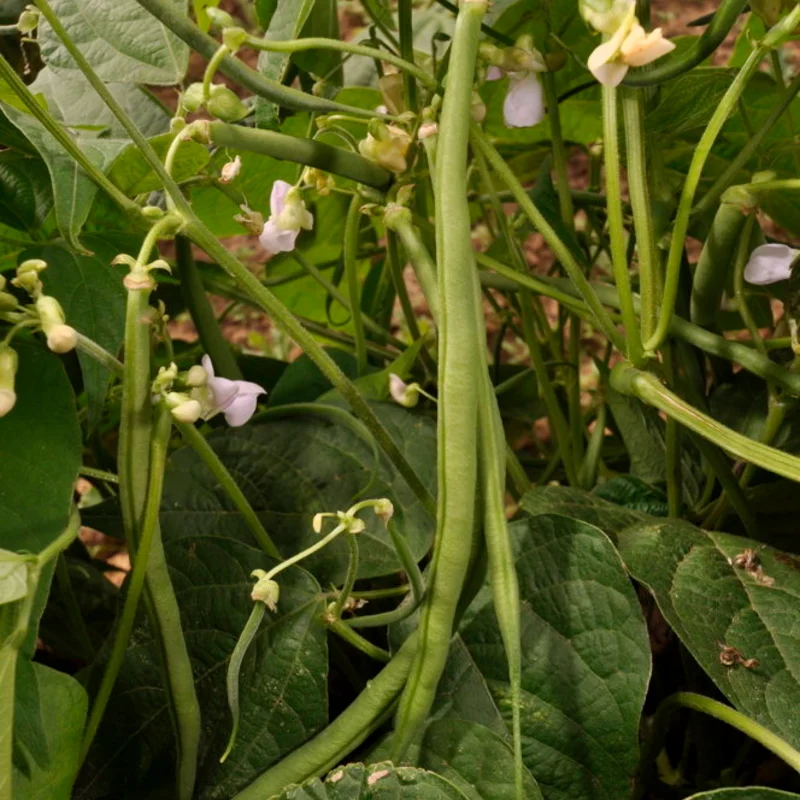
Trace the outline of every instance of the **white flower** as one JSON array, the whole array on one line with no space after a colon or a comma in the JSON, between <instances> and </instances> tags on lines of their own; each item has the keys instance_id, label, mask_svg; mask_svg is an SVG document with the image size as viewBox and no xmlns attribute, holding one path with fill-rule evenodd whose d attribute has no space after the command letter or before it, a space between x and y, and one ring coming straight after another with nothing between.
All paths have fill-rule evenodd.
<instances>
[{"instance_id":1,"label":"white flower","mask_svg":"<svg viewBox=\"0 0 800 800\"><path fill-rule=\"evenodd\" d=\"M788 279L791 275L792 265L795 260L800 255L800 251L783 244L773 243L759 246L753 250L744 272L744 277L747 282L757 285L765 285Z\"/></svg>"},{"instance_id":2,"label":"white flower","mask_svg":"<svg viewBox=\"0 0 800 800\"><path fill-rule=\"evenodd\" d=\"M15 377L18 366L18 357L15 351L6 345L0 345L0 418L9 413L14 407L17 397L15 390Z\"/></svg>"},{"instance_id":3,"label":"white flower","mask_svg":"<svg viewBox=\"0 0 800 800\"><path fill-rule=\"evenodd\" d=\"M376 162L387 170L397 173L403 173L407 168L406 154L410 145L411 137L405 130L396 126L378 123L371 126L371 130L365 139L361 140L358 146L360 154L366 158Z\"/></svg>"},{"instance_id":4,"label":"white flower","mask_svg":"<svg viewBox=\"0 0 800 800\"><path fill-rule=\"evenodd\" d=\"M9 413L14 407L16 402L17 396L13 390L9 389L0 389L0 417L2 417Z\"/></svg>"},{"instance_id":5,"label":"white flower","mask_svg":"<svg viewBox=\"0 0 800 800\"><path fill-rule=\"evenodd\" d=\"M596 79L605 86L615 87L621 84L630 66L642 66L650 63L675 49L674 43L664 38L661 29L657 28L647 34L636 19L633 4L629 12L614 33L590 54L587 65Z\"/></svg>"},{"instance_id":6,"label":"white flower","mask_svg":"<svg viewBox=\"0 0 800 800\"><path fill-rule=\"evenodd\" d=\"M507 73L509 77L509 87L504 102L503 111L505 125L510 128L519 127L531 127L536 125L544 119L546 112L542 87L536 71L511 72L505 73L500 67L492 66L487 71L486 80L490 81L501 78Z\"/></svg>"},{"instance_id":7,"label":"white flower","mask_svg":"<svg viewBox=\"0 0 800 800\"><path fill-rule=\"evenodd\" d=\"M220 183L229 183L237 177L241 173L242 164L240 156L236 155L233 161L228 162L221 168Z\"/></svg>"},{"instance_id":8,"label":"white flower","mask_svg":"<svg viewBox=\"0 0 800 800\"><path fill-rule=\"evenodd\" d=\"M208 419L218 413L223 413L228 424L233 427L244 425L253 415L256 409L258 396L266 393L262 387L254 383L241 380L231 380L215 376L213 365L209 356L205 355L202 359L202 365L208 375L207 386L202 388L193 390L192 397L202 403L204 398L207 407L204 411L203 417Z\"/></svg>"},{"instance_id":9,"label":"white flower","mask_svg":"<svg viewBox=\"0 0 800 800\"><path fill-rule=\"evenodd\" d=\"M259 238L264 249L272 253L289 252L294 249L296 240L301 229L311 230L313 226L313 216L307 210L298 190L286 181L276 180L273 185L270 200L270 216L264 226Z\"/></svg>"},{"instance_id":10,"label":"white flower","mask_svg":"<svg viewBox=\"0 0 800 800\"><path fill-rule=\"evenodd\" d=\"M170 409L172 416L179 422L190 424L194 424L202 415L202 405L198 400L190 398L180 393L168 393L167 400L167 404L176 403Z\"/></svg>"},{"instance_id":11,"label":"white flower","mask_svg":"<svg viewBox=\"0 0 800 800\"><path fill-rule=\"evenodd\" d=\"M419 401L419 385L415 383L406 384L398 374L390 373L389 378L389 391L392 398L395 402L404 407L409 408L416 406Z\"/></svg>"},{"instance_id":12,"label":"white flower","mask_svg":"<svg viewBox=\"0 0 800 800\"><path fill-rule=\"evenodd\" d=\"M46 334L48 348L52 351L59 354L69 352L77 346L77 333L74 328L65 324L64 312L57 300L51 296L40 295L36 301L36 310L39 316L43 332Z\"/></svg>"}]
</instances>

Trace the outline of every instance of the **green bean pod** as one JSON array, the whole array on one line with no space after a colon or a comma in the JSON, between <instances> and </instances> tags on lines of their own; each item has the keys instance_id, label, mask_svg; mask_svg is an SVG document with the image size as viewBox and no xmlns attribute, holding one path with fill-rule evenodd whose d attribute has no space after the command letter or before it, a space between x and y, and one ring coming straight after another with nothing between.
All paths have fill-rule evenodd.
<instances>
[{"instance_id":1,"label":"green bean pod","mask_svg":"<svg viewBox=\"0 0 800 800\"><path fill-rule=\"evenodd\" d=\"M430 581L420 620L418 649L398 709L393 755L395 761L401 761L429 713L448 655L455 614L468 567L473 526L477 471L476 461L478 410L478 331L484 327L476 317L477 272L470 243L470 218L467 197L467 159L471 99L481 22L487 7L485 0L462 0L452 43L449 75L440 122L440 144L436 166L436 215L440 237L438 281L439 307L439 371L437 528Z\"/></svg>"},{"instance_id":2,"label":"green bean pod","mask_svg":"<svg viewBox=\"0 0 800 800\"><path fill-rule=\"evenodd\" d=\"M741 187L736 186L725 192L708 234L694 273L691 296L690 318L693 323L705 327L713 326L720 307L721 299L735 260L737 245L746 220L756 206L757 202L753 195Z\"/></svg>"}]
</instances>

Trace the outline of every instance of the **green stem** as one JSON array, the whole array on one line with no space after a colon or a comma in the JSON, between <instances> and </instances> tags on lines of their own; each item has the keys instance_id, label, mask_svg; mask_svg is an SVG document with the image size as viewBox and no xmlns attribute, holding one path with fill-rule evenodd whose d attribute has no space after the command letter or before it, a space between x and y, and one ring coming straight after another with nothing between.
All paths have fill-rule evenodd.
<instances>
[{"instance_id":1,"label":"green stem","mask_svg":"<svg viewBox=\"0 0 800 800\"><path fill-rule=\"evenodd\" d=\"M486 159L491 167L511 191L523 212L542 235L565 269L568 275L595 316L598 326L619 351L625 352L625 344L608 313L603 307L570 250L560 239L556 233L533 203L528 194L512 170L478 127L474 125L471 128L471 138L473 145Z\"/></svg>"},{"instance_id":2,"label":"green stem","mask_svg":"<svg viewBox=\"0 0 800 800\"><path fill-rule=\"evenodd\" d=\"M438 295L436 266L427 249L424 245L418 231L412 223L410 213L405 209L398 209L386 213L385 222L388 228L396 233L405 250L406 256L411 264L426 300L429 309L434 319L438 319Z\"/></svg>"},{"instance_id":3,"label":"green stem","mask_svg":"<svg viewBox=\"0 0 800 800\"><path fill-rule=\"evenodd\" d=\"M356 192L351 199L345 221L343 251L344 270L348 289L348 293L356 350L357 373L360 378L367 373L368 365L368 359L364 331L364 325L361 310L361 301L356 256L361 218L361 210L362 200Z\"/></svg>"},{"instance_id":4,"label":"green stem","mask_svg":"<svg viewBox=\"0 0 800 800\"><path fill-rule=\"evenodd\" d=\"M641 302L640 312L642 339L646 341L652 336L657 326L659 293L659 268L648 179L646 144L644 125L644 93L640 90L624 89L622 99L627 157L627 175L636 235Z\"/></svg>"},{"instance_id":5,"label":"green stem","mask_svg":"<svg viewBox=\"0 0 800 800\"><path fill-rule=\"evenodd\" d=\"M85 622L73 588L68 564L62 551L58 557L56 565L56 577L61 595L65 603L70 626L82 656L87 664L91 664L95 656L94 648Z\"/></svg>"},{"instance_id":6,"label":"green stem","mask_svg":"<svg viewBox=\"0 0 800 800\"><path fill-rule=\"evenodd\" d=\"M478 406L477 368L485 369L485 358L476 363L476 356L485 346L478 338L478 329L483 330L483 319L477 319L479 289L470 240L471 221L467 195L467 161L470 132L469 120L481 22L488 6L484 0L471 0L461 4L452 41L448 82L441 113L435 185L439 270L439 387L437 451L437 527L428 593L422 607L418 631L419 645L411 672L398 709L392 759L401 761L428 716L448 655L458 601L469 567L477 474L476 461Z\"/></svg>"},{"instance_id":7,"label":"green stem","mask_svg":"<svg viewBox=\"0 0 800 800\"><path fill-rule=\"evenodd\" d=\"M732 185L740 171L743 169L765 137L770 132L790 106L800 89L800 74L794 79L781 98L780 102L775 106L754 135L736 155L722 174L692 210L692 215L700 215L711 209L713 205L726 189Z\"/></svg>"},{"instance_id":8,"label":"green stem","mask_svg":"<svg viewBox=\"0 0 800 800\"><path fill-rule=\"evenodd\" d=\"M176 236L175 243L176 265L178 270L183 297L199 336L203 348L210 357L217 375L230 380L242 380L242 374L231 348L223 336L210 303L207 298L201 275L194 258L191 242L185 236Z\"/></svg>"},{"instance_id":9,"label":"green stem","mask_svg":"<svg viewBox=\"0 0 800 800\"><path fill-rule=\"evenodd\" d=\"M677 211L668 254L662 305L656 331L644 344L645 350L654 351L658 349L669 331L670 322L675 310L682 258L692 205L705 163L724 124L735 108L750 79L769 50L762 44L754 49L716 108L695 150L684 184Z\"/></svg>"},{"instance_id":10,"label":"green stem","mask_svg":"<svg viewBox=\"0 0 800 800\"><path fill-rule=\"evenodd\" d=\"M668 415L665 424L665 457L668 509L668 515L673 518L680 518L683 501L681 451L681 430L675 418ZM670 384L674 385L674 379L675 375L673 353L673 343L669 341L664 348L663 356L665 373Z\"/></svg>"},{"instance_id":11,"label":"green stem","mask_svg":"<svg viewBox=\"0 0 800 800\"><path fill-rule=\"evenodd\" d=\"M634 364L641 364L643 359L638 319L634 307L627 261L625 234L621 196L617 90L613 87L602 86L604 135L603 148L605 163L605 172L608 224L614 280L617 287L624 324L629 358Z\"/></svg>"},{"instance_id":12,"label":"green stem","mask_svg":"<svg viewBox=\"0 0 800 800\"><path fill-rule=\"evenodd\" d=\"M582 487L590 488L595 485L597 470L600 459L605 438L605 432L607 417L607 404L602 401L597 410L595 420L595 426L589 438L585 456L579 472L579 483Z\"/></svg>"},{"instance_id":13,"label":"green stem","mask_svg":"<svg viewBox=\"0 0 800 800\"><path fill-rule=\"evenodd\" d=\"M556 189L559 199L559 203L562 220L569 229L574 228L574 214L567 167L567 155L562 132L559 104L554 72L547 71L541 75L550 126L551 149L556 177Z\"/></svg>"},{"instance_id":14,"label":"green stem","mask_svg":"<svg viewBox=\"0 0 800 800\"><path fill-rule=\"evenodd\" d=\"M116 376L121 376L124 370L123 364L111 354L91 339L80 333L78 333L77 349L88 355Z\"/></svg>"},{"instance_id":15,"label":"green stem","mask_svg":"<svg viewBox=\"0 0 800 800\"><path fill-rule=\"evenodd\" d=\"M738 306L738 310L756 348L762 356L767 356L767 350L757 324L750 309L744 283L744 273L752 248L753 235L757 224L756 214L752 213L745 223L740 235L734 265L734 295ZM758 230L759 236L762 231Z\"/></svg>"},{"instance_id":16,"label":"green stem","mask_svg":"<svg viewBox=\"0 0 800 800\"><path fill-rule=\"evenodd\" d=\"M112 473L99 469L87 466L81 466L79 473L80 475L101 480L108 483L117 484L119 483L119 477Z\"/></svg>"},{"instance_id":17,"label":"green stem","mask_svg":"<svg viewBox=\"0 0 800 800\"><path fill-rule=\"evenodd\" d=\"M386 259L392 282L411 338L416 342L422 337L406 286L397 246L397 236L390 229L387 233L387 240ZM424 359L428 356L427 350L423 349L421 354ZM426 363L431 366L429 358Z\"/></svg>"},{"instance_id":18,"label":"green stem","mask_svg":"<svg viewBox=\"0 0 800 800\"><path fill-rule=\"evenodd\" d=\"M224 58L232 52L227 46L223 44L216 51L209 60L203 75L202 88L203 103L209 103L211 85L218 69Z\"/></svg>"},{"instance_id":19,"label":"green stem","mask_svg":"<svg viewBox=\"0 0 800 800\"><path fill-rule=\"evenodd\" d=\"M375 163L353 152L308 138L300 138L276 132L251 128L215 121L209 124L210 141L216 146L257 153L321 169L380 190L385 190L393 180L392 174Z\"/></svg>"},{"instance_id":20,"label":"green stem","mask_svg":"<svg viewBox=\"0 0 800 800\"><path fill-rule=\"evenodd\" d=\"M356 534L348 533L346 538L349 553L348 566L345 579L340 592L337 597L330 612L338 621L347 601L351 594L357 577L359 562L359 548Z\"/></svg>"},{"instance_id":21,"label":"green stem","mask_svg":"<svg viewBox=\"0 0 800 800\"><path fill-rule=\"evenodd\" d=\"M133 567L128 579L124 604L101 682L93 702L81 745L80 763L85 760L107 707L115 682L122 667L145 583L153 540L157 536L159 507L161 499L166 452L171 426L171 416L168 410L160 408L154 428L150 452L151 462L142 529L136 549Z\"/></svg>"},{"instance_id":22,"label":"green stem","mask_svg":"<svg viewBox=\"0 0 800 800\"><path fill-rule=\"evenodd\" d=\"M361 118L370 118L376 115L372 111L341 104L286 87L277 82L269 80L231 55L226 55L220 60L219 71L226 75L240 86L276 104L289 109L319 113L337 112L351 114ZM207 59L211 59L219 48L219 42L201 31L199 27L191 21L181 8L164 0L137 0L138 3L196 52Z\"/></svg>"},{"instance_id":23,"label":"green stem","mask_svg":"<svg viewBox=\"0 0 800 800\"><path fill-rule=\"evenodd\" d=\"M372 659L385 663L389 663L392 659L391 653L375 645L356 632L341 620L336 619L328 622L327 626L330 631L352 646L359 650Z\"/></svg>"},{"instance_id":24,"label":"green stem","mask_svg":"<svg viewBox=\"0 0 800 800\"><path fill-rule=\"evenodd\" d=\"M658 65L628 72L623 82L627 87L641 87L661 84L686 72L701 63L713 53L727 37L740 15L745 11L747 0L723 0L703 34L695 40L690 47L671 57L661 60Z\"/></svg>"},{"instance_id":25,"label":"green stem","mask_svg":"<svg viewBox=\"0 0 800 800\"><path fill-rule=\"evenodd\" d=\"M240 287L251 297L256 305L268 313L279 327L289 335L304 351L342 395L365 425L426 509L434 513L435 503L428 488L423 484L372 409L360 394L358 390L316 340L278 299L231 253L194 217L190 223L185 233L232 276Z\"/></svg>"},{"instance_id":26,"label":"green stem","mask_svg":"<svg viewBox=\"0 0 800 800\"><path fill-rule=\"evenodd\" d=\"M69 155L86 173L89 178L101 189L127 214L134 218L141 218L141 208L129 198L110 181L101 170L90 161L67 132L47 111L37 100L4 57L0 54L0 77L20 99L28 110L66 151Z\"/></svg>"},{"instance_id":27,"label":"green stem","mask_svg":"<svg viewBox=\"0 0 800 800\"><path fill-rule=\"evenodd\" d=\"M430 74L404 58L399 57L388 51L357 44L353 42L320 37L312 37L286 41L278 41L249 37L247 46L261 50L288 53L302 52L310 50L323 49L349 53L366 57L393 65L409 75L414 77L431 90L436 90L438 85L434 77Z\"/></svg>"},{"instance_id":28,"label":"green stem","mask_svg":"<svg viewBox=\"0 0 800 800\"><path fill-rule=\"evenodd\" d=\"M251 784L234 796L233 800L260 800L280 794L288 784L300 784L311 778L323 775L355 750L383 722L406 683L417 644L417 637L414 633L403 645L383 670L369 682L357 699L326 728L310 740L280 760L277 764L255 779Z\"/></svg>"},{"instance_id":29,"label":"green stem","mask_svg":"<svg viewBox=\"0 0 800 800\"><path fill-rule=\"evenodd\" d=\"M404 61L415 68L414 59L413 0L398 0L397 10L399 35L400 53ZM404 74L405 95L407 108L415 113L419 112L417 90L413 72L406 70ZM425 80L420 79L422 84L430 87L430 76L426 74Z\"/></svg>"},{"instance_id":30,"label":"green stem","mask_svg":"<svg viewBox=\"0 0 800 800\"><path fill-rule=\"evenodd\" d=\"M727 427L699 411L668 389L653 375L643 372L621 362L612 371L611 379L613 387L625 394L633 394L646 403L655 407L699 435L718 445L739 458L794 481L800 481L800 458L754 441Z\"/></svg>"},{"instance_id":31,"label":"green stem","mask_svg":"<svg viewBox=\"0 0 800 800\"><path fill-rule=\"evenodd\" d=\"M328 534L309 547L289 558L282 561L277 565L270 569L266 574L265 579L273 579L279 574L288 568L319 551L335 540L339 536L346 531L345 525L338 525Z\"/></svg>"},{"instance_id":32,"label":"green stem","mask_svg":"<svg viewBox=\"0 0 800 800\"><path fill-rule=\"evenodd\" d=\"M232 726L230 736L225 750L220 758L220 763L224 763L234 747L238 731L240 717L239 694L239 676L243 660L251 643L258 631L265 612L265 605L261 602L255 602L250 615L234 648L229 661L226 677L228 703L232 719Z\"/></svg>"},{"instance_id":33,"label":"green stem","mask_svg":"<svg viewBox=\"0 0 800 800\"><path fill-rule=\"evenodd\" d=\"M206 439L194 426L184 423L175 423L186 443L191 446L215 478L219 486L228 496L245 521L258 544L267 555L277 559L281 558L280 553L244 494L235 480L224 465Z\"/></svg>"}]
</instances>

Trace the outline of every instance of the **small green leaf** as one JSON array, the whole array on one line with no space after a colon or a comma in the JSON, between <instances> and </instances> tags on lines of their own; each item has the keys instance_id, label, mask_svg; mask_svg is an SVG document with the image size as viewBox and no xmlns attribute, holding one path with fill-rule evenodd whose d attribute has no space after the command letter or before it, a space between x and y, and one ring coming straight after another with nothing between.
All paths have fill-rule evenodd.
<instances>
[{"instance_id":1,"label":"small green leaf","mask_svg":"<svg viewBox=\"0 0 800 800\"><path fill-rule=\"evenodd\" d=\"M636 594L609 539L596 527L562 516L546 515L525 519L510 525L522 605L522 743L525 763L547 798L590 800L628 797L638 761L638 728L650 671L650 652L647 631ZM460 633L508 721L510 714L506 663L489 585L483 587L465 616Z\"/></svg>"},{"instance_id":2,"label":"small green leaf","mask_svg":"<svg viewBox=\"0 0 800 800\"><path fill-rule=\"evenodd\" d=\"M163 85L169 85L179 82L185 74L188 64L189 47L134 0L117 0L112 4L99 0L51 0L51 6L70 36L103 81ZM78 71L77 66L57 36L46 22L42 21L37 35L44 62L53 69L69 71L75 75ZM180 0L164 0L181 13L186 13L186 4Z\"/></svg>"},{"instance_id":3,"label":"small green leaf","mask_svg":"<svg viewBox=\"0 0 800 800\"><path fill-rule=\"evenodd\" d=\"M411 767L398 767L389 762L381 762L367 767L362 764L353 764L335 769L322 781L315 779L299 787L291 786L271 800L397 800L401 798L411 800L464 800L468 797L442 777L431 772Z\"/></svg>"},{"instance_id":4,"label":"small green leaf","mask_svg":"<svg viewBox=\"0 0 800 800\"><path fill-rule=\"evenodd\" d=\"M26 250L20 258L41 258L49 264L42 277L46 292L60 300L68 323L112 354L117 355L123 343L126 294L122 281L124 268L111 266L111 262L121 251L120 246L103 237L86 235L82 242L94 252L88 256L79 255L60 245L37 246ZM99 420L112 375L107 369L80 350L78 354L83 375L84 389L87 393L89 412L88 425L91 430ZM138 245L134 238L123 252L131 252Z\"/></svg>"},{"instance_id":5,"label":"small green leaf","mask_svg":"<svg viewBox=\"0 0 800 800\"><path fill-rule=\"evenodd\" d=\"M511 747L505 739L487 728L476 723L457 719L450 719L432 723L427 729L420 749L419 766L441 774L461 790L466 797L472 800L517 800L514 783L514 759ZM542 800L542 795L534 778L526 768L524 772L524 800Z\"/></svg>"},{"instance_id":6,"label":"small green leaf","mask_svg":"<svg viewBox=\"0 0 800 800\"><path fill-rule=\"evenodd\" d=\"M59 358L36 345L15 340L14 345L19 357L19 368L16 378L17 403L10 413L0 419L0 439L3 455L0 461L0 544L4 549L35 554L52 542L65 530L70 517L73 488L81 461L81 438L74 397L70 384Z\"/></svg>"},{"instance_id":7,"label":"small green leaf","mask_svg":"<svg viewBox=\"0 0 800 800\"><path fill-rule=\"evenodd\" d=\"M39 664L21 662L18 667L16 686L15 733L15 761L13 778L14 798L18 800L69 800L79 767L79 751L88 705L88 697L83 687L72 677Z\"/></svg>"},{"instance_id":8,"label":"small green leaf","mask_svg":"<svg viewBox=\"0 0 800 800\"><path fill-rule=\"evenodd\" d=\"M33 158L9 150L0 154L0 211L4 224L15 229L31 233L42 225L53 206L53 198L48 171L43 161L38 158Z\"/></svg>"}]
</instances>

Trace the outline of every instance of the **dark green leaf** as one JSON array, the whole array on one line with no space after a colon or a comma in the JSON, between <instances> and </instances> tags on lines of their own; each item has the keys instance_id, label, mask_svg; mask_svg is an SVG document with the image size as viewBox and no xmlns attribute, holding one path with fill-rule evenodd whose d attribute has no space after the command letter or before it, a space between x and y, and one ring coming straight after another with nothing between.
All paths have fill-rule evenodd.
<instances>
[{"instance_id":1,"label":"dark green leaf","mask_svg":"<svg viewBox=\"0 0 800 800\"><path fill-rule=\"evenodd\" d=\"M23 253L22 258L39 258L48 262L48 269L42 276L46 291L59 300L64 310L68 323L112 354L117 355L121 347L124 335L126 292L122 283L124 268L111 266L111 262L120 252L119 247L104 238L86 235L82 242L94 252L89 256L79 255L60 245L48 245L31 248ZM90 430L99 421L108 387L113 376L107 369L81 350L78 354L82 369L84 388L87 393ZM136 240L132 240L126 252L135 252Z\"/></svg>"},{"instance_id":2,"label":"dark green leaf","mask_svg":"<svg viewBox=\"0 0 800 800\"><path fill-rule=\"evenodd\" d=\"M800 560L748 539L702 530L681 520L651 521L631 526L618 533L618 548L632 576L651 590L664 617L701 666L733 704L744 713L768 727L796 747L800 746L800 720L795 712L800 702L800 650L797 633L800 628ZM757 667L726 666L720 662L721 645L737 647L745 659L758 659ZM749 571L730 562L750 548L754 551L758 568Z\"/></svg>"},{"instance_id":3,"label":"dark green leaf","mask_svg":"<svg viewBox=\"0 0 800 800\"><path fill-rule=\"evenodd\" d=\"M585 800L628 797L637 762L639 720L650 673L650 653L647 632L635 592L609 539L598 528L568 517L546 515L522 520L510 525L522 603L523 710L522 717L524 761L547 798ZM507 671L502 641L494 613L489 585L483 587L467 613L460 632L505 716L509 714Z\"/></svg>"},{"instance_id":4,"label":"dark green leaf","mask_svg":"<svg viewBox=\"0 0 800 800\"><path fill-rule=\"evenodd\" d=\"M300 787L289 787L272 800L394 800L401 797L410 800L464 800L466 796L443 778L431 772L411 767L396 767L388 761L366 767L361 764L353 764L333 770L323 782L316 778Z\"/></svg>"},{"instance_id":5,"label":"dark green leaf","mask_svg":"<svg viewBox=\"0 0 800 800\"><path fill-rule=\"evenodd\" d=\"M79 751L88 705L86 691L74 678L39 664L21 662L18 666L15 705L15 767L12 780L15 800L68 800L72 795L72 787L79 768Z\"/></svg>"},{"instance_id":6,"label":"dark green leaf","mask_svg":"<svg viewBox=\"0 0 800 800\"><path fill-rule=\"evenodd\" d=\"M53 206L53 197L47 168L42 160L25 156L11 151L0 153L0 211L4 224L16 229L30 233L40 227Z\"/></svg>"},{"instance_id":7,"label":"dark green leaf","mask_svg":"<svg viewBox=\"0 0 800 800\"><path fill-rule=\"evenodd\" d=\"M303 354L286 368L269 396L268 405L272 407L294 403L313 402L334 387L309 357ZM335 348L328 348L326 352L345 374L352 380L357 376L357 366L355 357L349 352Z\"/></svg>"},{"instance_id":8,"label":"dark green leaf","mask_svg":"<svg viewBox=\"0 0 800 800\"><path fill-rule=\"evenodd\" d=\"M188 65L189 47L133 0L116 0L112 5L102 0L51 0L51 6L72 39L103 80L156 85L171 85L182 80ZM39 26L38 37L44 61L50 67L57 70L69 70L73 75L78 72L77 66L51 27L43 21ZM187 5L179 0L164 0L185 14Z\"/></svg>"},{"instance_id":9,"label":"dark green leaf","mask_svg":"<svg viewBox=\"0 0 800 800\"><path fill-rule=\"evenodd\" d=\"M419 766L441 774L462 791L465 796L471 800L516 800L514 781L514 761L511 747L505 739L480 724L458 719L450 719L432 723L427 729L420 749ZM524 799L529 800L542 800L542 794L527 768L524 773Z\"/></svg>"},{"instance_id":10,"label":"dark green leaf","mask_svg":"<svg viewBox=\"0 0 800 800\"><path fill-rule=\"evenodd\" d=\"M63 532L69 519L73 488L81 461L81 439L73 392L59 358L35 344L14 341L19 358L19 370L16 377L17 402L12 411L0 419L0 439L3 456L0 460L0 546L4 549L37 554Z\"/></svg>"},{"instance_id":11,"label":"dark green leaf","mask_svg":"<svg viewBox=\"0 0 800 800\"><path fill-rule=\"evenodd\" d=\"M224 524L201 529L195 525L190 538L175 534L165 525L165 551L181 613L181 620L192 664L203 719L196 797L226 800L327 724L327 636L320 618L325 601L314 578L297 567L280 574L281 594L277 613L266 616L243 662L240 678L241 716L237 743L225 764L219 764L232 725L224 687L227 662L252 607L250 571L272 564L259 549L231 538ZM78 798L103 797L125 785L131 796L145 796L144 785L171 785L174 753L168 707L163 688L157 648L146 625L136 629L110 704L79 784Z\"/></svg>"},{"instance_id":12,"label":"dark green leaf","mask_svg":"<svg viewBox=\"0 0 800 800\"><path fill-rule=\"evenodd\" d=\"M661 491L651 486L631 475L618 475L595 488L593 493L608 501L632 510L655 516L667 516L668 512L667 496Z\"/></svg>"},{"instance_id":13,"label":"dark green leaf","mask_svg":"<svg viewBox=\"0 0 800 800\"><path fill-rule=\"evenodd\" d=\"M365 0L364 6L370 17L375 20L380 24L393 31L396 30L396 25L390 9L388 0Z\"/></svg>"},{"instance_id":14,"label":"dark green leaf","mask_svg":"<svg viewBox=\"0 0 800 800\"><path fill-rule=\"evenodd\" d=\"M272 18L278 6L278 0L254 0L254 6L259 23L262 28L267 29L269 28Z\"/></svg>"}]
</instances>

